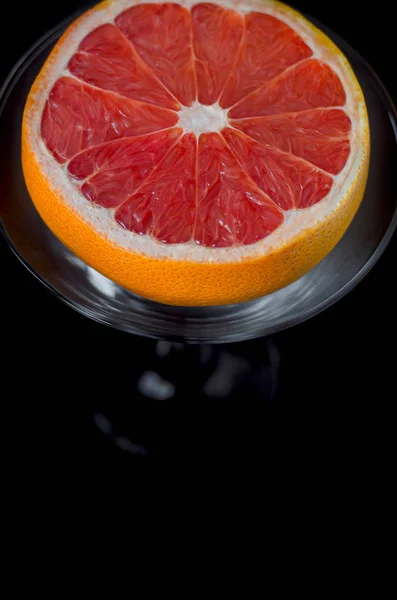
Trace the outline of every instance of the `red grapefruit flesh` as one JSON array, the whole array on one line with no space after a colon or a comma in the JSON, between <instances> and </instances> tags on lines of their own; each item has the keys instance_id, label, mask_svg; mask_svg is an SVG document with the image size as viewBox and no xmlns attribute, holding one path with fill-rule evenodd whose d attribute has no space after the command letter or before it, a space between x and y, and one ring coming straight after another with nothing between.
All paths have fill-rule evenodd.
<instances>
[{"instance_id":1,"label":"red grapefruit flesh","mask_svg":"<svg viewBox=\"0 0 397 600\"><path fill-rule=\"evenodd\" d=\"M191 11L194 49L196 60L196 67L198 90L198 101L206 106L217 102L235 62L235 58L241 43L244 29L244 20L239 13L213 4L202 3L194 6Z\"/></svg>"},{"instance_id":2,"label":"red grapefruit flesh","mask_svg":"<svg viewBox=\"0 0 397 600\"><path fill-rule=\"evenodd\" d=\"M63 77L56 82L51 92L49 99L46 104L42 120L41 134L48 148L59 162L63 163L83 150L104 142L128 136L135 136L160 130L175 125L178 121L177 113L155 106L120 97L110 92L106 93L69 77Z\"/></svg>"},{"instance_id":3,"label":"red grapefruit flesh","mask_svg":"<svg viewBox=\"0 0 397 600\"><path fill-rule=\"evenodd\" d=\"M71 59L68 66L69 71L78 78L99 88L116 92L127 97L172 109L179 109L179 104L155 76L120 30L115 25L106 24L97 28L86 37L79 46L79 50Z\"/></svg>"},{"instance_id":4,"label":"red grapefruit flesh","mask_svg":"<svg viewBox=\"0 0 397 600\"><path fill-rule=\"evenodd\" d=\"M346 96L339 78L329 66L316 59L308 59L289 69L276 78L259 88L233 107L229 112L230 118L238 118L303 111L316 108L343 106L346 100Z\"/></svg>"},{"instance_id":5,"label":"red grapefruit flesh","mask_svg":"<svg viewBox=\"0 0 397 600\"><path fill-rule=\"evenodd\" d=\"M332 177L302 160L287 153L260 144L248 138L240 132L228 128L223 131L223 135L244 170L265 194L284 210L295 208L306 208L318 202L328 194L333 184Z\"/></svg>"},{"instance_id":6,"label":"red grapefruit flesh","mask_svg":"<svg viewBox=\"0 0 397 600\"><path fill-rule=\"evenodd\" d=\"M99 145L79 154L69 163L68 172L78 180L86 180L80 189L85 197L93 202L106 208L118 206L139 187L152 172L175 144L182 133L182 129L172 128L151 135L126 138Z\"/></svg>"},{"instance_id":7,"label":"red grapefruit flesh","mask_svg":"<svg viewBox=\"0 0 397 600\"><path fill-rule=\"evenodd\" d=\"M269 117L257 117L238 120L231 120L231 125L256 140L267 146L272 147L302 158L334 175L338 174L344 167L350 153L350 143L351 121L344 111L337 109L326 110L322 109L315 109L310 111L293 113L282 115L273 115Z\"/></svg>"},{"instance_id":8,"label":"red grapefruit flesh","mask_svg":"<svg viewBox=\"0 0 397 600\"><path fill-rule=\"evenodd\" d=\"M192 40L191 19L189 11L178 4L165 3L167 4L147 4L135 6L129 9L116 18L116 24L132 44L141 57L172 94L184 105L190 106L195 99L197 93Z\"/></svg>"},{"instance_id":9,"label":"red grapefruit flesh","mask_svg":"<svg viewBox=\"0 0 397 600\"><path fill-rule=\"evenodd\" d=\"M243 171L224 139L217 132L200 135L199 144L199 174L197 219L194 235L195 241L206 246L225 247L236 245L251 244L266 236L280 225L283 220L283 215L274 203L261 192Z\"/></svg>"},{"instance_id":10,"label":"red grapefruit flesh","mask_svg":"<svg viewBox=\"0 0 397 600\"><path fill-rule=\"evenodd\" d=\"M223 91L220 101L220 105L225 108L233 105L266 82L272 79L281 73L288 67L312 55L312 51L297 33L287 25L274 17L270 15L252 12L245 16L245 32L236 59L236 63Z\"/></svg>"},{"instance_id":11,"label":"red grapefruit flesh","mask_svg":"<svg viewBox=\"0 0 397 600\"><path fill-rule=\"evenodd\" d=\"M197 145L195 135L189 132L181 138L142 186L120 206L115 215L116 220L125 228L138 234L150 234L160 241L170 243L181 243L190 241L193 236L197 200L196 183Z\"/></svg>"},{"instance_id":12,"label":"red grapefruit flesh","mask_svg":"<svg viewBox=\"0 0 397 600\"><path fill-rule=\"evenodd\" d=\"M69 162L67 170L87 200L104 208L115 209L114 218L124 229L172 244L191 242L217 248L253 244L275 230L284 220L283 211L309 207L325 198L333 187L333 176L342 170L350 153L351 120L341 108L347 99L339 78L329 66L311 57L313 51L291 27L271 15L253 12L243 16L236 11L209 3L196 4L191 11L177 4L139 4L122 12L114 21L96 28L83 39L68 65L70 74L60 78L53 87L43 113L41 131L45 143L59 163ZM196 136L177 127L182 106L213 105L218 101L223 108L230 127Z\"/></svg>"}]
</instances>

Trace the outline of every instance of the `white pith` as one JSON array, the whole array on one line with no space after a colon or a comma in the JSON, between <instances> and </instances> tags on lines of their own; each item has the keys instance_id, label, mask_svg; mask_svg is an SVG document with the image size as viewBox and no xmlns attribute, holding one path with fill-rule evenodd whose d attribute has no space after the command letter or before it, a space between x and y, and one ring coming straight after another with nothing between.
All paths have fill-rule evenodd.
<instances>
[{"instance_id":1,"label":"white pith","mask_svg":"<svg viewBox=\"0 0 397 600\"><path fill-rule=\"evenodd\" d=\"M203 105L196 101L190 107L182 106L182 109L179 113L179 121L177 125L182 128L187 132L191 131L198 136L202 133L211 132L219 132L225 127L229 125L227 116L228 110L222 109L218 103L210 105Z\"/></svg>"},{"instance_id":2,"label":"white pith","mask_svg":"<svg viewBox=\"0 0 397 600\"><path fill-rule=\"evenodd\" d=\"M193 241L182 244L164 244L147 235L141 236L121 228L114 218L113 211L93 204L83 196L67 174L66 168L61 168L46 147L40 132L41 117L48 95L57 79L64 75L71 76L66 68L70 58L77 50L80 43L89 32L100 25L114 20L123 10L136 4L149 3L149 0L115 0L103 8L87 13L74 30L64 40L58 54L63 60L56 59L48 64L45 79L46 83L36 95L30 123L31 128L30 141L42 169L54 188L74 212L103 236L121 247L152 256L199 262L235 262L242 259L264 255L289 241L298 234L324 220L335 210L348 194L349 187L353 185L358 171L364 159L364 146L361 142L367 135L366 109L361 93L352 90L351 76L343 56L332 53L316 43L315 35L303 18L293 18L272 0L251 0L247 2L228 0L212 0L213 4L231 8L245 14L253 10L273 15L295 29L312 50L315 57L331 66L341 79L347 98L344 109L352 121L351 142L351 152L345 167L334 179L334 184L329 194L324 200L309 208L296 210L284 211L284 222L272 233L262 240L251 245L222 248L211 248L198 245ZM193 131L198 135L205 131L220 131L227 123L227 110L222 110L217 104L205 107L195 103L191 108L184 107L179 115L179 124L187 131ZM179 4L188 8L200 2L192 0L179 0ZM158 3L162 0L151 0Z\"/></svg>"}]
</instances>

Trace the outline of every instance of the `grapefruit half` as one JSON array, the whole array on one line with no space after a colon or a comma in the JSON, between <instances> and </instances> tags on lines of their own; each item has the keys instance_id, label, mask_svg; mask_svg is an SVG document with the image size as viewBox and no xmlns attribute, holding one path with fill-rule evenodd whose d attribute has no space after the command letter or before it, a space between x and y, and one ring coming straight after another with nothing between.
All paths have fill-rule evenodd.
<instances>
[{"instance_id":1,"label":"grapefruit half","mask_svg":"<svg viewBox=\"0 0 397 600\"><path fill-rule=\"evenodd\" d=\"M178 305L217 305L247 301L272 292L296 280L325 257L345 232L363 196L369 165L369 126L363 93L344 55L327 37L293 9L272 0L219 0L209 3L182 0L172 3L109 0L90 10L71 25L50 54L27 99L22 130L22 161L27 188L40 215L59 239L89 265L132 292L162 303Z\"/></svg>"}]
</instances>

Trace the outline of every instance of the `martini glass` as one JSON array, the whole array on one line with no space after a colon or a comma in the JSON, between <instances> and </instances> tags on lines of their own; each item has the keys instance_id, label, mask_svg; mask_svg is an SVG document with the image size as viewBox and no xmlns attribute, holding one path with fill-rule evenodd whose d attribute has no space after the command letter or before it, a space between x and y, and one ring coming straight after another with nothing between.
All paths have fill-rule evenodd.
<instances>
[{"instance_id":1,"label":"martini glass","mask_svg":"<svg viewBox=\"0 0 397 600\"><path fill-rule=\"evenodd\" d=\"M0 200L1 230L11 249L28 270L59 299L90 319L133 335L150 338L129 383L134 391L134 403L100 403L94 412L94 422L101 432L126 451L136 455L156 453L161 446L153 433L150 443L136 443L129 427L134 409L158 402L160 418L171 418L193 385L199 403L227 400L230 404L243 398L270 404L276 399L281 355L271 335L305 321L331 306L356 286L377 262L390 240L397 225L397 179L394 174L397 161L397 131L396 112L388 95L375 73L355 51L334 33L316 22L338 45L351 62L365 95L371 126L371 160L367 187L363 201L355 218L340 242L323 261L298 281L272 294L251 302L219 307L171 307L141 298L122 288L81 261L54 236L40 218L28 194L22 174L20 134L23 109L29 89L51 49L70 21L68 20L46 34L18 62L0 91L0 151L1 155ZM249 344L236 343L256 339Z\"/></svg>"}]
</instances>

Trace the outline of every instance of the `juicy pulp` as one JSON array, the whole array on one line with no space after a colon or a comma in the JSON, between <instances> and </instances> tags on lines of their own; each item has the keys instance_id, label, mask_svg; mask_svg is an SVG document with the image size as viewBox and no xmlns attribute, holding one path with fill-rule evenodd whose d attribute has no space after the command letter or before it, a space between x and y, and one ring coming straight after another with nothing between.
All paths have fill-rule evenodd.
<instances>
[{"instance_id":1,"label":"juicy pulp","mask_svg":"<svg viewBox=\"0 0 397 600\"><path fill-rule=\"evenodd\" d=\"M275 17L253 11L243 15L236 11L209 3L196 4L189 10L176 3L135 5L122 13L111 23L106 23L89 32L69 61L67 70L54 84L42 115L41 134L48 149L59 163L65 164L69 175L84 196L95 205L114 212L114 218L120 226L136 234L149 235L162 243L195 243L215 248L252 244L264 238L282 224L285 210L304 209L326 198L350 154L351 121L344 109L346 95L338 75L329 66L313 56L312 50L292 28ZM196 109L198 117L188 119Z\"/></svg>"}]
</instances>

